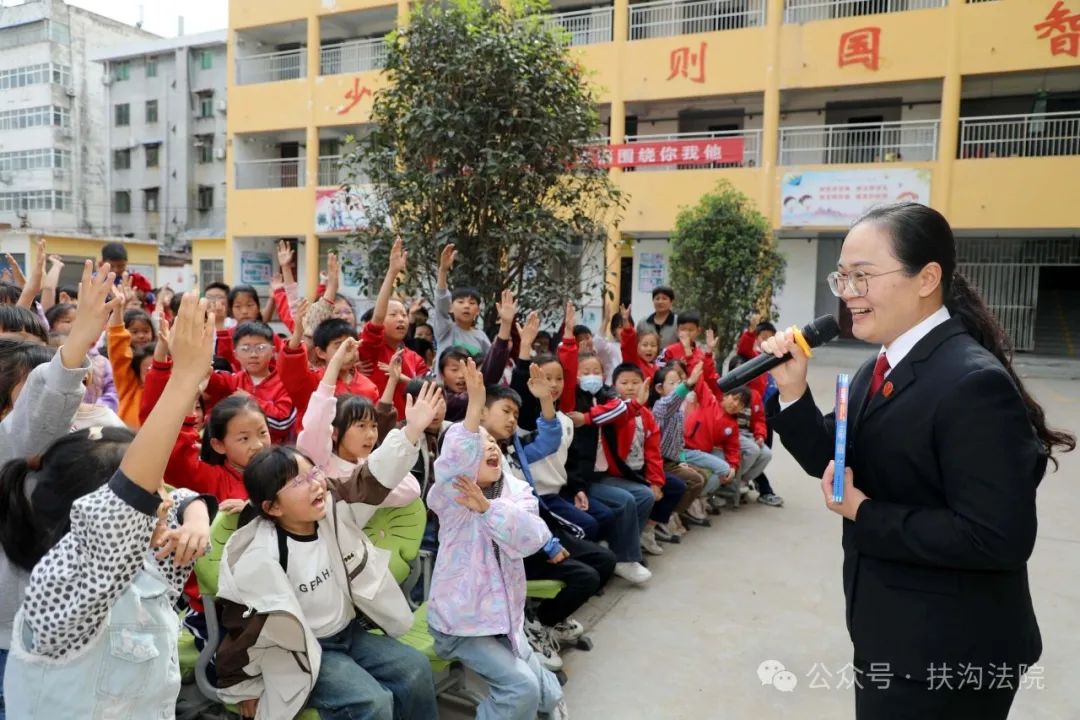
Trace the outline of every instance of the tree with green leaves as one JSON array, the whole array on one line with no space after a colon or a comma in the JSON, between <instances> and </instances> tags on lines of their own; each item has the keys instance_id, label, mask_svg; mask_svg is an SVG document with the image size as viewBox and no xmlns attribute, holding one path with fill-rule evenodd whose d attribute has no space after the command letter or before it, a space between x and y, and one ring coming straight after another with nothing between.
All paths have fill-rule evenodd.
<instances>
[{"instance_id":1,"label":"tree with green leaves","mask_svg":"<svg viewBox=\"0 0 1080 720\"><path fill-rule=\"evenodd\" d=\"M404 280L406 291L432 298L441 249L453 242L459 254L451 284L477 287L485 304L485 326L494 327L496 301L504 288L513 290L523 307L549 313L559 312L566 300L598 295L605 282L604 250L609 224L617 222L624 200L606 170L583 160L585 149L601 134L594 95L584 80L582 67L566 53L566 32L543 21L547 3L534 0L488 3L478 0L454 0L413 4L408 26L388 36L387 85L374 96L371 133L357 140L343 162L348 184L366 182L370 224L350 238L372 270L352 269L361 286L369 288L385 266L384 259L394 237L400 234L410 255L410 276Z\"/></svg>"},{"instance_id":2,"label":"tree with green leaves","mask_svg":"<svg viewBox=\"0 0 1080 720\"><path fill-rule=\"evenodd\" d=\"M723 358L732 350L751 313L769 309L776 292L782 287L785 261L778 251L769 221L755 208L750 200L726 181L721 181L713 191L703 195L695 206L685 208L679 213L672 238L671 279L678 292L680 307L697 310L702 314L703 326L716 328L719 356Z\"/></svg>"}]
</instances>

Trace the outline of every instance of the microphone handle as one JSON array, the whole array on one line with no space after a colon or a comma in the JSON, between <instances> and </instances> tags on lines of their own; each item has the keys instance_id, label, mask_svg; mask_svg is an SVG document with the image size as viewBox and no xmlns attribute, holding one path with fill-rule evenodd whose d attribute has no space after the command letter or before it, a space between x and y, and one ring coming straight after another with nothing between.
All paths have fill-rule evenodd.
<instances>
[{"instance_id":1,"label":"microphone handle","mask_svg":"<svg viewBox=\"0 0 1080 720\"><path fill-rule=\"evenodd\" d=\"M766 372L791 359L792 355L788 353L781 357L770 354L762 354L740 365L719 379L718 386L722 392L728 392L747 383Z\"/></svg>"}]
</instances>

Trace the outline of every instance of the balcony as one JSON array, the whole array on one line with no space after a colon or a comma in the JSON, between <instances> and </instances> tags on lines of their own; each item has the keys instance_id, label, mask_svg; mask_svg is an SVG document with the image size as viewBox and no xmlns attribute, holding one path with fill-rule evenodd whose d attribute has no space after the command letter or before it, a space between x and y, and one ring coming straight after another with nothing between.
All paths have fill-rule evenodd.
<instances>
[{"instance_id":1,"label":"balcony","mask_svg":"<svg viewBox=\"0 0 1080 720\"><path fill-rule=\"evenodd\" d=\"M784 127L780 128L780 165L843 164L891 162L935 161L937 154L939 121L913 121Z\"/></svg>"},{"instance_id":2,"label":"balcony","mask_svg":"<svg viewBox=\"0 0 1080 720\"><path fill-rule=\"evenodd\" d=\"M960 157L966 159L1020 157L1039 157L1080 155L1080 111L1037 113L960 118Z\"/></svg>"},{"instance_id":3,"label":"balcony","mask_svg":"<svg viewBox=\"0 0 1080 720\"><path fill-rule=\"evenodd\" d=\"M329 75L362 72L381 69L385 66L388 50L385 40L380 37L376 38L350 41L322 47L320 54L320 75Z\"/></svg>"},{"instance_id":4,"label":"balcony","mask_svg":"<svg viewBox=\"0 0 1080 720\"><path fill-rule=\"evenodd\" d=\"M744 0L740 2L708 0L685 2L674 0L658 0L651 2L637 3L630 6L629 40L635 40L712 32L760 26L765 24L765 0Z\"/></svg>"},{"instance_id":5,"label":"balcony","mask_svg":"<svg viewBox=\"0 0 1080 720\"><path fill-rule=\"evenodd\" d=\"M305 161L303 157L296 158L240 161L235 163L235 186L237 190L247 189L302 188L306 185L305 168Z\"/></svg>"},{"instance_id":6,"label":"balcony","mask_svg":"<svg viewBox=\"0 0 1080 720\"><path fill-rule=\"evenodd\" d=\"M236 84L247 85L305 78L307 73L306 48L300 48L241 57L236 58Z\"/></svg>"},{"instance_id":7,"label":"balcony","mask_svg":"<svg viewBox=\"0 0 1080 720\"><path fill-rule=\"evenodd\" d=\"M640 163L626 170L651 172L656 171L740 168L760 167L762 130L757 129L748 130L692 132L661 134L650 134L628 135L624 141L628 144L640 144L659 145L661 154L664 148L663 143L677 143L684 144L688 141L702 141L722 139L742 139L742 158L729 161L686 163L650 164ZM698 155L707 160L708 143L701 142L702 151Z\"/></svg>"},{"instance_id":8,"label":"balcony","mask_svg":"<svg viewBox=\"0 0 1080 720\"><path fill-rule=\"evenodd\" d=\"M784 22L791 24L798 24L815 21L877 14L892 13L926 9L941 8L947 6L949 0L786 0Z\"/></svg>"},{"instance_id":9,"label":"balcony","mask_svg":"<svg viewBox=\"0 0 1080 720\"><path fill-rule=\"evenodd\" d=\"M319 187L334 187L339 186L345 181L345 173L341 165L342 159L342 155L332 155L330 156L320 156L318 160L318 177L317 182Z\"/></svg>"},{"instance_id":10,"label":"balcony","mask_svg":"<svg viewBox=\"0 0 1080 720\"><path fill-rule=\"evenodd\" d=\"M573 46L578 46L610 42L613 37L613 6L596 8L552 14L545 18L545 24L549 26L557 26L563 29L568 35L568 45Z\"/></svg>"}]
</instances>

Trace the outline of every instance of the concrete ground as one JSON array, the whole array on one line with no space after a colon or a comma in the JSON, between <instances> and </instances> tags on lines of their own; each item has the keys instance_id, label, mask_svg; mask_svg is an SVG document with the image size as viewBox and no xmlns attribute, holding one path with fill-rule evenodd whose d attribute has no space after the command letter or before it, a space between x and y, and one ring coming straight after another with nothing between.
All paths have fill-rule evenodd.
<instances>
[{"instance_id":1,"label":"concrete ground","mask_svg":"<svg viewBox=\"0 0 1080 720\"><path fill-rule=\"evenodd\" d=\"M853 691L843 683L853 651L845 628L841 575L840 518L825 509L817 481L806 476L777 442L777 452L767 474L786 505L778 509L753 503L715 518L713 528L694 529L679 546L665 545L666 554L650 563L654 576L647 588L635 588L615 577L604 596L594 599L576 615L588 626L596 648L590 653L568 650L563 654L569 679L565 692L572 717L591 720L630 719L836 720L853 717ZM1038 492L1039 536L1029 567L1034 604L1043 634L1042 679L1031 678L1018 695L1010 720L1074 720L1080 717L1080 694L1074 684L1080 676L1080 452L1062 457L1061 471L1047 475ZM1080 429L1080 382L1080 364L1040 363L1026 357L1022 374L1030 390L1046 408L1050 424L1076 432ZM820 403L830 403L837 371L853 372L868 351L841 347L822 352L811 365L811 386ZM783 664L797 685L788 693L758 680L758 666L769 659ZM443 718L471 717L446 705Z\"/></svg>"}]
</instances>

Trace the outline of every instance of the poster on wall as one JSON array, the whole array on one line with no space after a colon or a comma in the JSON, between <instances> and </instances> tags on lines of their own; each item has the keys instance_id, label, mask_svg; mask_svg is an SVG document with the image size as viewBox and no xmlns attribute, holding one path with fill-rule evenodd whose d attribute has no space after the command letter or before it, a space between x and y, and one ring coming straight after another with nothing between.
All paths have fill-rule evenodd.
<instances>
[{"instance_id":1,"label":"poster on wall","mask_svg":"<svg viewBox=\"0 0 1080 720\"><path fill-rule=\"evenodd\" d=\"M930 170L902 168L785 173L781 183L781 225L786 226L809 227L847 227L874 206L906 201L930 204Z\"/></svg>"},{"instance_id":2,"label":"poster on wall","mask_svg":"<svg viewBox=\"0 0 1080 720\"><path fill-rule=\"evenodd\" d=\"M353 186L350 193L341 188L316 190L315 224L317 233L328 233L351 232L368 225L370 213L368 209L374 201L373 194L362 186Z\"/></svg>"},{"instance_id":3,"label":"poster on wall","mask_svg":"<svg viewBox=\"0 0 1080 720\"><path fill-rule=\"evenodd\" d=\"M664 255L660 253L641 252L639 256L638 277L638 292L649 293L657 287L664 285L666 281L666 261Z\"/></svg>"},{"instance_id":4,"label":"poster on wall","mask_svg":"<svg viewBox=\"0 0 1080 720\"><path fill-rule=\"evenodd\" d=\"M249 285L268 285L273 275L273 261L270 253L255 251L242 251L241 256L240 269L241 283Z\"/></svg>"}]
</instances>

